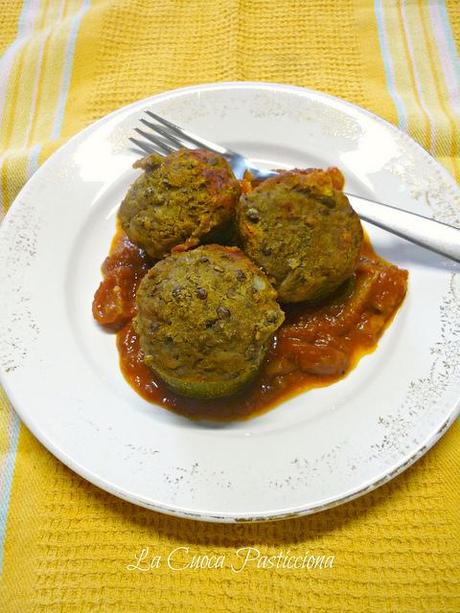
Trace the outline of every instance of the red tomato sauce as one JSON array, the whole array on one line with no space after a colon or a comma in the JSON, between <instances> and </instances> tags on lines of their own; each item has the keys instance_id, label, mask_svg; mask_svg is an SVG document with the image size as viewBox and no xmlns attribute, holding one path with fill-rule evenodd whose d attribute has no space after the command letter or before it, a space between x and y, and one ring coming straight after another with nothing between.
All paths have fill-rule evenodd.
<instances>
[{"instance_id":1,"label":"red tomato sauce","mask_svg":"<svg viewBox=\"0 0 460 613\"><path fill-rule=\"evenodd\" d=\"M138 338L131 322L136 313L135 296L140 281L153 263L143 251L131 243L120 228L114 237L109 255L102 265L103 280L95 294L93 304L93 315L99 323L116 334L121 370L128 383L145 399L188 417L224 421L247 418L266 411L288 398L310 389L329 385L347 375L363 355L374 350L380 337L393 318L405 296L408 273L381 259L374 251L368 239L364 240L358 265L352 278L339 291L318 305L299 304L283 305L287 318L277 332L269 352L257 378L236 395L216 400L195 400L178 395L166 386L143 362L143 357Z\"/></svg>"}]
</instances>

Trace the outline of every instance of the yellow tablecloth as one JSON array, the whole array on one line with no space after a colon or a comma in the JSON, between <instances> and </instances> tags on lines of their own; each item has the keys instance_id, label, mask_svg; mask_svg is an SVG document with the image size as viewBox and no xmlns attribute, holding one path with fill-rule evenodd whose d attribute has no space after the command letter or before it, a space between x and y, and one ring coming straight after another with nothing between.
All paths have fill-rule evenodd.
<instances>
[{"instance_id":1,"label":"yellow tablecloth","mask_svg":"<svg viewBox=\"0 0 460 613\"><path fill-rule=\"evenodd\" d=\"M458 488L460 429L456 424L433 450L399 478L363 498L312 517L262 525L211 525L170 518L132 506L94 488L62 465L39 444L16 417L5 396L1 396L0 501L1 611L38 611L341 611L460 611L459 568L460 521ZM71 135L110 111L135 100L179 86L223 80L261 80L301 85L329 92L370 109L407 130L460 180L459 140L460 74L456 45L460 40L460 3L456 0L193 0L1 0L0 5L0 175L0 207L5 212L23 184L40 163ZM230 570L238 548L251 546L265 555L314 553L335 556L332 569L266 569L249 565L239 574ZM167 567L166 556L178 546L189 547L188 556L226 554L225 568L173 570ZM161 566L148 571L127 568L143 548L149 548L149 560L162 555Z\"/></svg>"}]
</instances>

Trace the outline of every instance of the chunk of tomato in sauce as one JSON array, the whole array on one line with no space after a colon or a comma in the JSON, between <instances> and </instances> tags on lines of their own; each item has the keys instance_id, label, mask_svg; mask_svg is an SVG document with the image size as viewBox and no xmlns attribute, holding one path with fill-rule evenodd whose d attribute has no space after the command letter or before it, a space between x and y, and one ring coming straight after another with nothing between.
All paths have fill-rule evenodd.
<instances>
[{"instance_id":1,"label":"chunk of tomato in sauce","mask_svg":"<svg viewBox=\"0 0 460 613\"><path fill-rule=\"evenodd\" d=\"M98 323L112 330L118 330L131 320L135 315L136 310L135 301L136 291L141 280L152 264L145 252L131 243L124 234L119 236L118 232L113 242L114 249L104 261L101 268L104 278L94 296L92 307L93 316Z\"/></svg>"}]
</instances>

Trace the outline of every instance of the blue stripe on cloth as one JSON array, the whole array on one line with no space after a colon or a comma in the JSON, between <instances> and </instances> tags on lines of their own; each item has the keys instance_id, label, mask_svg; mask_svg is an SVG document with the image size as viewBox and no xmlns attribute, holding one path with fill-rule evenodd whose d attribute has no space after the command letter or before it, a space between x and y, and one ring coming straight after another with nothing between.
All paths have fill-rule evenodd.
<instances>
[{"instance_id":1,"label":"blue stripe on cloth","mask_svg":"<svg viewBox=\"0 0 460 613\"><path fill-rule=\"evenodd\" d=\"M60 136L61 132L67 98L69 89L76 42L81 21L83 17L90 7L91 0L84 0L82 6L72 19L71 30L67 46L64 64L63 77L53 126L51 138L56 139Z\"/></svg>"},{"instance_id":2,"label":"blue stripe on cloth","mask_svg":"<svg viewBox=\"0 0 460 613\"><path fill-rule=\"evenodd\" d=\"M33 0L24 0L23 6L19 17L18 24L18 29L16 39L20 38L26 34L27 26L27 18L29 15L30 6Z\"/></svg>"},{"instance_id":3,"label":"blue stripe on cloth","mask_svg":"<svg viewBox=\"0 0 460 613\"><path fill-rule=\"evenodd\" d=\"M454 70L455 73L460 83L460 60L459 56L457 52L456 45L452 31L450 22L446 6L444 0L440 0L438 5L443 26Z\"/></svg>"},{"instance_id":4,"label":"blue stripe on cloth","mask_svg":"<svg viewBox=\"0 0 460 613\"><path fill-rule=\"evenodd\" d=\"M29 178L33 175L38 168L39 164L39 156L41 148L41 145L38 143L33 146L33 147L29 156L29 160L27 173Z\"/></svg>"},{"instance_id":5,"label":"blue stripe on cloth","mask_svg":"<svg viewBox=\"0 0 460 613\"><path fill-rule=\"evenodd\" d=\"M400 128L407 131L408 124L403 102L397 91L395 83L394 74L389 47L387 39L386 29L384 19L382 0L375 0L374 2L375 12L377 20L377 24L379 40L389 92L394 102L398 117L398 123Z\"/></svg>"},{"instance_id":6,"label":"blue stripe on cloth","mask_svg":"<svg viewBox=\"0 0 460 613\"><path fill-rule=\"evenodd\" d=\"M0 575L3 568L4 546L8 513L11 495L12 484L20 429L20 421L15 411L11 408L10 444L4 464L4 470L2 488L0 495Z\"/></svg>"}]
</instances>

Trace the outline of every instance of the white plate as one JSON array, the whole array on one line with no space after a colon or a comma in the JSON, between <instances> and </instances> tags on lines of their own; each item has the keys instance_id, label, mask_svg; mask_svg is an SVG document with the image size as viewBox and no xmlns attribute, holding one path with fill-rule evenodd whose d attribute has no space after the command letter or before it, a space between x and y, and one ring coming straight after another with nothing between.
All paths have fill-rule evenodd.
<instances>
[{"instance_id":1,"label":"white plate","mask_svg":"<svg viewBox=\"0 0 460 613\"><path fill-rule=\"evenodd\" d=\"M448 174L421 148L394 127L362 109L322 93L286 86L255 83L224 83L180 89L141 101L108 115L73 138L44 164L19 194L0 231L0 286L2 294L0 341L1 379L20 417L43 444L65 464L96 485L120 497L157 511L198 519L221 522L267 520L311 513L359 496L395 476L431 447L455 418L460 385L458 335L460 285L455 264L372 227L366 226L377 252L410 271L408 296L374 353L365 357L349 376L331 386L302 394L251 420L217 425L190 421L140 399L120 374L114 336L102 332L91 317L91 300L100 280L100 266L110 247L118 205L137 172L130 168L136 156L128 147L128 138L146 107L208 138L229 146L268 166L339 166L344 172L349 190L453 223L460 208L459 190Z\"/></svg>"}]
</instances>

